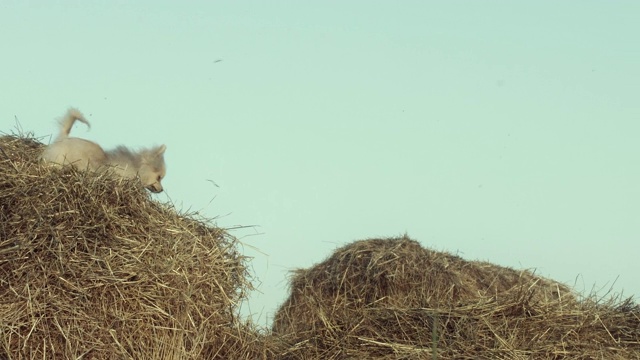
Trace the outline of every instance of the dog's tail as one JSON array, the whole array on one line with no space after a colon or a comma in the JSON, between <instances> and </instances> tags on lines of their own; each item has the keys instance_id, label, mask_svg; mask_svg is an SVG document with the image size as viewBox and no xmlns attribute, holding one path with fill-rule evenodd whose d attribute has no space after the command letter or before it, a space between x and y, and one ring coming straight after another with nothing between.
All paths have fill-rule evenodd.
<instances>
[{"instance_id":1,"label":"dog's tail","mask_svg":"<svg viewBox=\"0 0 640 360\"><path fill-rule=\"evenodd\" d=\"M80 121L86 124L90 128L89 122L85 119L83 115L78 109L74 108L69 108L65 116L61 118L59 122L60 124L60 132L56 140L59 140L68 137L71 129L73 125L76 120Z\"/></svg>"}]
</instances>

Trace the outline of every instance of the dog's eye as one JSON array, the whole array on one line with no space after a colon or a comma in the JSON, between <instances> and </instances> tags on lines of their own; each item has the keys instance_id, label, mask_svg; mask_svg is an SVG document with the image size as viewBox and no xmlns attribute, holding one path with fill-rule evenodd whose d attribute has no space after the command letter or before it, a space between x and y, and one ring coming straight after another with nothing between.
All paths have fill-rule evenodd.
<instances>
[{"instance_id":1,"label":"dog's eye","mask_svg":"<svg viewBox=\"0 0 640 360\"><path fill-rule=\"evenodd\" d=\"M161 182L162 176L158 175L157 179L158 183L160 180Z\"/></svg>"}]
</instances>

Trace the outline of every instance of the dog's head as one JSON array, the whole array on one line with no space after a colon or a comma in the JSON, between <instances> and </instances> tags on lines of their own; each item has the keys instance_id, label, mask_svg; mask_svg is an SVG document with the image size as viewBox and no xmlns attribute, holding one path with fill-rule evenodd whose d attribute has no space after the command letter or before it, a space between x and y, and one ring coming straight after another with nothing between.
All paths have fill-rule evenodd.
<instances>
[{"instance_id":1,"label":"dog's head","mask_svg":"<svg viewBox=\"0 0 640 360\"><path fill-rule=\"evenodd\" d=\"M159 193L163 191L161 181L164 177L166 173L166 166L164 160L164 153L166 149L165 144L145 151L142 155L141 164L138 174L143 185L150 191L155 193Z\"/></svg>"}]
</instances>

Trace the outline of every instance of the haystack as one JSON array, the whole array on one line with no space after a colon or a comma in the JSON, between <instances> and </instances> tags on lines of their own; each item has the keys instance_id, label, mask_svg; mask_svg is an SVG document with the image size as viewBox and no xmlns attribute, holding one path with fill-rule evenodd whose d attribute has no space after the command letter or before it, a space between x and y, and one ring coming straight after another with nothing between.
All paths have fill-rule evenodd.
<instances>
[{"instance_id":1,"label":"haystack","mask_svg":"<svg viewBox=\"0 0 640 360\"><path fill-rule=\"evenodd\" d=\"M457 256L424 248L417 242L407 237L358 241L338 249L326 260L308 269L297 270L292 277L290 296L276 313L272 332L288 349L282 352L285 359L599 359L640 359L640 309L629 300L615 303L600 304L594 301L578 301L575 294L565 285L536 275L528 270L521 271L484 262L467 261Z\"/></svg>"},{"instance_id":2,"label":"haystack","mask_svg":"<svg viewBox=\"0 0 640 360\"><path fill-rule=\"evenodd\" d=\"M49 168L36 161L44 145L29 137L2 136L0 143L0 359L253 359L265 352L259 336L251 324L238 322L236 314L236 305L250 288L244 259L237 250L235 237L194 215L180 214L171 206L153 201L137 181L79 171L69 168Z\"/></svg>"}]
</instances>

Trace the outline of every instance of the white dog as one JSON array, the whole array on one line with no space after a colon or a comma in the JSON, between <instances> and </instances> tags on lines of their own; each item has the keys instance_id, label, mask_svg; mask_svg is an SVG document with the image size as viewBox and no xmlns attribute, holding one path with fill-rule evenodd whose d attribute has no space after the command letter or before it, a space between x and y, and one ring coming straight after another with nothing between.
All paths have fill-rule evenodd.
<instances>
[{"instance_id":1,"label":"white dog","mask_svg":"<svg viewBox=\"0 0 640 360\"><path fill-rule=\"evenodd\" d=\"M101 171L111 168L116 173L126 178L132 178L139 177L143 185L152 192L157 193L164 191L161 182L166 173L166 166L164 160L165 144L155 147L134 152L124 146L120 146L113 150L105 152L98 144L84 139L69 137L70 130L77 119L90 127L89 123L77 109L70 108L64 117L60 119L60 132L55 141L46 148L40 157L46 161L59 164L71 164L80 169L94 171Z\"/></svg>"}]
</instances>

